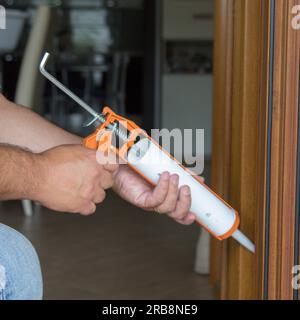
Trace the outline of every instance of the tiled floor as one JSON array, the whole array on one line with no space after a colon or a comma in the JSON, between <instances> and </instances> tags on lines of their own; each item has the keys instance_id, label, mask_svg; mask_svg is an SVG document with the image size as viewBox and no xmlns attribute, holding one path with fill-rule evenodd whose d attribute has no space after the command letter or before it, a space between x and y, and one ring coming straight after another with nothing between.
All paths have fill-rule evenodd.
<instances>
[{"instance_id":1,"label":"tiled floor","mask_svg":"<svg viewBox=\"0 0 300 320\"><path fill-rule=\"evenodd\" d=\"M177 224L166 217L160 216L154 213L146 213L133 207L110 193L105 202L94 216L86 218L74 215L53 213L46 209L42 209L31 218L25 218L22 213L20 202L10 202L0 203L0 222L15 228L27 236L35 245L41 260L44 277L45 290L44 299L211 299L213 294L207 277L199 276L193 272L194 254L199 229L197 226L185 227Z\"/></svg>"}]
</instances>

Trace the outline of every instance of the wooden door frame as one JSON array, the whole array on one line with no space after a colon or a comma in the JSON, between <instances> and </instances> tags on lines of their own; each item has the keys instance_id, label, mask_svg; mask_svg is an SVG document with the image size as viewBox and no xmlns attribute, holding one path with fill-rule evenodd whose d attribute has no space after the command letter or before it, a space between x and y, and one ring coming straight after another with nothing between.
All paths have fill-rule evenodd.
<instances>
[{"instance_id":1,"label":"wooden door frame","mask_svg":"<svg viewBox=\"0 0 300 320\"><path fill-rule=\"evenodd\" d=\"M265 275L264 298L275 299L293 299L294 294L291 282L292 269L295 264L295 231L296 219L297 167L299 95L300 39L300 33L291 27L292 15L291 7L300 3L298 0L277 0L274 4L274 53L272 103L269 121L270 132L269 141L269 170L267 175L269 179L269 194L266 212L267 217L266 230L268 237L265 242L266 254L265 258L266 266Z\"/></svg>"},{"instance_id":2,"label":"wooden door frame","mask_svg":"<svg viewBox=\"0 0 300 320\"><path fill-rule=\"evenodd\" d=\"M231 129L232 79L233 40L233 0L219 2L215 1L215 33L219 37L215 37L214 50L214 70L213 77L214 87L213 132L212 155L212 186L214 190L217 190L218 194L228 201L229 195L230 150L229 148L231 141ZM227 242L220 242L213 238L211 239L210 278L212 283L215 287L217 296L224 296L226 288L226 250ZM222 51L222 56L219 55Z\"/></svg>"},{"instance_id":3,"label":"wooden door frame","mask_svg":"<svg viewBox=\"0 0 300 320\"><path fill-rule=\"evenodd\" d=\"M292 266L296 263L295 242L299 237L295 232L295 225L299 218L296 212L296 186L298 123L298 112L300 32L291 28L292 13L291 8L300 0L215 0L216 17L215 30L214 118L212 180L213 188L241 212L241 229L255 241L257 251L254 257L232 241L222 244L212 241L211 270L211 280L218 289L221 298L240 299L292 299L295 294L291 287L291 276Z\"/></svg>"}]
</instances>

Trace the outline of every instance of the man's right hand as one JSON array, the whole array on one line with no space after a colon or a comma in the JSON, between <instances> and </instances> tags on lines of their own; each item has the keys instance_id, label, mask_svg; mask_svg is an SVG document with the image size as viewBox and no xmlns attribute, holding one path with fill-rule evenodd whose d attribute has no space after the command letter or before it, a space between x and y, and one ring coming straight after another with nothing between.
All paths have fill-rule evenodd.
<instances>
[{"instance_id":1,"label":"man's right hand","mask_svg":"<svg viewBox=\"0 0 300 320\"><path fill-rule=\"evenodd\" d=\"M96 209L96 204L101 203L105 198L105 190L112 187L113 183L113 173L118 169L117 165L101 165L97 163L95 151L90 150L78 145L60 146L46 151L35 156L35 163L33 171L35 175L32 180L36 182L32 188L33 194L30 198L39 202L45 206L56 211L61 211L79 213L86 215L94 213Z\"/></svg>"}]
</instances>

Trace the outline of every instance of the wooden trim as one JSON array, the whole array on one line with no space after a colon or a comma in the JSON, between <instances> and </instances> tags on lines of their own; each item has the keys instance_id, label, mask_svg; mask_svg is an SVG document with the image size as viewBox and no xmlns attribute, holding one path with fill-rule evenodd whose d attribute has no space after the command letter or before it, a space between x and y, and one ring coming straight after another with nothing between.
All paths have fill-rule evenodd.
<instances>
[{"instance_id":1,"label":"wooden trim","mask_svg":"<svg viewBox=\"0 0 300 320\"><path fill-rule=\"evenodd\" d=\"M215 73L214 134L215 138L214 143L212 172L214 188L228 200L241 213L241 229L251 238L262 243L263 229L264 224L260 225L257 222L257 206L264 208L264 198L258 190L265 190L265 175L259 176L265 171L265 166L259 166L257 159L265 159L265 152L257 153L261 145L265 151L265 140L261 134L266 133L267 88L268 66L269 1L251 0L240 0L226 1L216 0L216 8L230 8L230 14L224 15L231 22L232 30L224 28L226 34L220 33L216 27L215 41L232 52L227 55L232 57L225 67L224 52L215 51ZM257 246L258 253L254 256L242 248L235 241L231 240L225 244L220 255L221 262L220 281L222 299L255 299L261 296L263 279L258 280L262 267L263 249L261 245ZM220 89L221 84L226 89ZM259 218L264 216L262 211Z\"/></svg>"},{"instance_id":2,"label":"wooden trim","mask_svg":"<svg viewBox=\"0 0 300 320\"><path fill-rule=\"evenodd\" d=\"M299 32L292 29L291 24L292 17L291 9L295 4L299 4L299 1L293 0L276 0L275 58L274 69L274 79L272 127L271 183L271 189L270 210L271 214L270 225L270 243L268 299L293 299L293 290L291 284L291 271L294 264L294 229L296 214L296 181L297 159L298 113L299 75L300 43Z\"/></svg>"},{"instance_id":3,"label":"wooden trim","mask_svg":"<svg viewBox=\"0 0 300 320\"><path fill-rule=\"evenodd\" d=\"M295 230L297 233L296 238L296 242L298 239L298 247L295 247L295 265L300 265L300 98L300 90L298 93L298 143L297 141L298 147L297 168L297 172L296 174L297 178L296 195L297 199L296 204L296 221ZM300 300L300 289L299 287L298 291L294 291L294 300Z\"/></svg>"},{"instance_id":4,"label":"wooden trim","mask_svg":"<svg viewBox=\"0 0 300 320\"><path fill-rule=\"evenodd\" d=\"M296 183L296 207L295 212L296 216L295 223L295 243L298 243L298 245L295 245L294 252L294 265L300 265L300 89L299 89L298 94L298 124L297 152L297 156ZM294 290L293 295L293 299L296 300L300 300L300 287L298 290ZM299 71L299 88L300 88L300 69Z\"/></svg>"},{"instance_id":5,"label":"wooden trim","mask_svg":"<svg viewBox=\"0 0 300 320\"><path fill-rule=\"evenodd\" d=\"M213 128L213 154L215 155L212 160L212 188L225 199L228 200L230 161L231 121L232 87L232 71L231 67L232 63L233 43L233 0L226 1L215 0L215 34L216 34L214 46L214 106L213 115L214 119ZM226 263L224 263L226 256L226 248L227 242L220 242L212 237L211 246L211 269L210 273L211 281L216 287L217 296L223 296L226 289L226 277L224 276ZM221 260L224 266L221 270Z\"/></svg>"},{"instance_id":6,"label":"wooden trim","mask_svg":"<svg viewBox=\"0 0 300 320\"><path fill-rule=\"evenodd\" d=\"M270 18L271 10L270 1L265 1L261 7L261 13L263 18L267 23L261 24L261 37L260 41L261 47L261 52L260 56L261 62L260 87L260 98L258 118L258 134L257 157L257 182L256 186L257 192L257 197L255 221L255 232L256 254L255 268L256 274L256 293L258 299L263 299L264 295L264 282L265 248L266 200L267 154L268 124L269 83L270 77L270 40L271 42Z\"/></svg>"},{"instance_id":7,"label":"wooden trim","mask_svg":"<svg viewBox=\"0 0 300 320\"><path fill-rule=\"evenodd\" d=\"M257 227L256 220L258 195L257 190L258 167L257 158L258 154L259 128L258 121L261 112L266 110L266 105L261 100L261 85L266 82L266 75L261 73L265 42L261 32L268 23L265 15L268 2L256 0L235 0L234 57L233 69L234 73L234 93L232 117L231 181L230 188L230 201L241 214L241 230L251 238L255 240ZM256 257L250 254L233 241L229 245L228 258L229 262L228 269L228 282L230 283L226 298L243 299L257 299ZM259 250L256 256L260 254Z\"/></svg>"}]
</instances>

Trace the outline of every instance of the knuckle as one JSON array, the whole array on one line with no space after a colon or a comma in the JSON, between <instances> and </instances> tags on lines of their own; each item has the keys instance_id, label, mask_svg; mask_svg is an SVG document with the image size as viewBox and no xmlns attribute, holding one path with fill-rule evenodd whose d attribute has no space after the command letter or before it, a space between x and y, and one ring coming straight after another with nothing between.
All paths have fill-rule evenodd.
<instances>
[{"instance_id":1,"label":"knuckle","mask_svg":"<svg viewBox=\"0 0 300 320\"><path fill-rule=\"evenodd\" d=\"M105 200L106 196L106 193L103 189L103 192L101 192L99 198L99 202L103 202Z\"/></svg>"},{"instance_id":2,"label":"knuckle","mask_svg":"<svg viewBox=\"0 0 300 320\"><path fill-rule=\"evenodd\" d=\"M118 164L108 163L110 164L106 164L104 167L104 169L105 169L111 173L113 173L118 170L119 166Z\"/></svg>"},{"instance_id":3,"label":"knuckle","mask_svg":"<svg viewBox=\"0 0 300 320\"><path fill-rule=\"evenodd\" d=\"M92 184L88 184L86 185L82 188L81 193L82 198L86 200L91 198L91 196L93 193L94 188Z\"/></svg>"},{"instance_id":4,"label":"knuckle","mask_svg":"<svg viewBox=\"0 0 300 320\"><path fill-rule=\"evenodd\" d=\"M101 184L103 188L103 189L107 189L112 188L112 187L114 183L114 181L111 175L109 176L104 179L103 180Z\"/></svg>"},{"instance_id":5,"label":"knuckle","mask_svg":"<svg viewBox=\"0 0 300 320\"><path fill-rule=\"evenodd\" d=\"M89 175L90 179L94 180L94 179L98 178L99 174L98 170L93 169L95 168L90 168L90 170Z\"/></svg>"},{"instance_id":6,"label":"knuckle","mask_svg":"<svg viewBox=\"0 0 300 320\"><path fill-rule=\"evenodd\" d=\"M105 199L106 197L106 192L102 189L100 189L98 188L97 192L94 194L93 201L96 204L102 203Z\"/></svg>"},{"instance_id":7,"label":"knuckle","mask_svg":"<svg viewBox=\"0 0 300 320\"><path fill-rule=\"evenodd\" d=\"M98 165L94 166L96 167L91 168L91 177L93 180L98 179L100 178L98 177L101 177L103 173L102 166Z\"/></svg>"}]
</instances>

